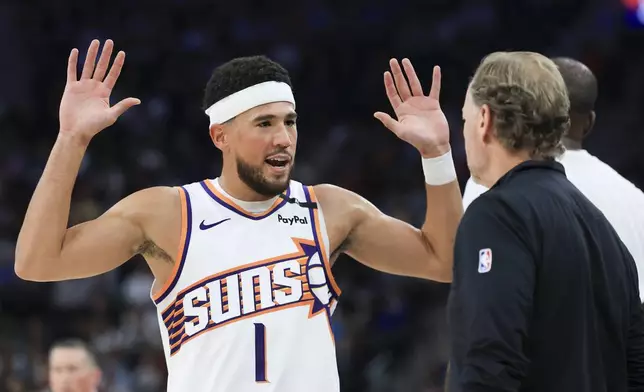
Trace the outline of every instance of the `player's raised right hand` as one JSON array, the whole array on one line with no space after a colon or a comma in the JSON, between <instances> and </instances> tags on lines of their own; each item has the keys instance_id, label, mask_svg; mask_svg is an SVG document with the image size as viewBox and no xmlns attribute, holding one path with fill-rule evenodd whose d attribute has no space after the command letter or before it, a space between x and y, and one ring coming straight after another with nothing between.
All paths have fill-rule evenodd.
<instances>
[{"instance_id":1,"label":"player's raised right hand","mask_svg":"<svg viewBox=\"0 0 644 392\"><path fill-rule=\"evenodd\" d=\"M89 47L80 79L77 76L78 50L74 48L69 57L67 73L67 80L59 111L60 133L79 138L87 142L100 131L114 124L118 117L131 107L140 104L140 100L135 98L127 98L110 107L110 96L123 67L126 54L122 50L117 54L111 67L109 65L114 45L110 39L105 42L99 61L95 64L100 44L98 40L93 40Z\"/></svg>"}]
</instances>

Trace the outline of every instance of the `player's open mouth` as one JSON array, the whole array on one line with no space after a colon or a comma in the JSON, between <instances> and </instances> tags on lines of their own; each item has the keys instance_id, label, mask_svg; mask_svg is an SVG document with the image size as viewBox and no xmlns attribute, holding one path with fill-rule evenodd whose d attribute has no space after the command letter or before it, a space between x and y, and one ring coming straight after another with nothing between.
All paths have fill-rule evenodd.
<instances>
[{"instance_id":1,"label":"player's open mouth","mask_svg":"<svg viewBox=\"0 0 644 392\"><path fill-rule=\"evenodd\" d=\"M280 156L275 156L265 159L265 162L269 165L276 168L282 168L286 166L290 163L291 160L289 156L285 155L278 155Z\"/></svg>"}]
</instances>

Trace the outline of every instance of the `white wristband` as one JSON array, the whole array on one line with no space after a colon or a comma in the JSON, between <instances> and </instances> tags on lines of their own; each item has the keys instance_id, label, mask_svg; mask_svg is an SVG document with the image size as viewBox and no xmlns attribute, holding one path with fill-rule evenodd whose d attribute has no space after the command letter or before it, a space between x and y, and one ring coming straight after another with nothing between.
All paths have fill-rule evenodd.
<instances>
[{"instance_id":1,"label":"white wristband","mask_svg":"<svg viewBox=\"0 0 644 392\"><path fill-rule=\"evenodd\" d=\"M423 172L425 177L425 181L428 185L437 186L443 185L451 182L457 179L455 168L452 157L451 150L446 153L438 157L432 158L423 158L422 161Z\"/></svg>"}]
</instances>

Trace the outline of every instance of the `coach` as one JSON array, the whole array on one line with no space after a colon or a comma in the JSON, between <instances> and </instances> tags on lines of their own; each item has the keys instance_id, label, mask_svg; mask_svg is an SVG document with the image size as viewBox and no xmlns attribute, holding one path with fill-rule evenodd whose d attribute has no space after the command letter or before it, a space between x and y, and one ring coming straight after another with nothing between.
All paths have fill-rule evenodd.
<instances>
[{"instance_id":1,"label":"coach","mask_svg":"<svg viewBox=\"0 0 644 392\"><path fill-rule=\"evenodd\" d=\"M494 53L485 58L477 70L469 87L463 109L464 133L469 169L477 182L491 189L469 205L458 230L455 244L454 277L448 308L450 329L451 358L448 388L449 392L510 391L557 392L609 392L644 390L644 312L640 306L636 268L633 259L601 212L567 180L563 166L554 160L563 150L562 139L569 126L569 101L564 82L555 64L544 56L526 52Z\"/></svg>"}]
</instances>

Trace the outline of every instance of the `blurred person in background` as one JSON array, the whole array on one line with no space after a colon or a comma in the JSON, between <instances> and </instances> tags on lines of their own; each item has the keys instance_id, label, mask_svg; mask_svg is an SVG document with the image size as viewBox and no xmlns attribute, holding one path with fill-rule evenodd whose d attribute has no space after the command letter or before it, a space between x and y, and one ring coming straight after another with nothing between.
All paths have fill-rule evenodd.
<instances>
[{"instance_id":1,"label":"blurred person in background","mask_svg":"<svg viewBox=\"0 0 644 392\"><path fill-rule=\"evenodd\" d=\"M566 177L563 166L554 159L564 151L563 138L570 125L567 87L555 63L542 55L529 52L496 52L484 58L467 90L463 111L467 163L474 178L491 189L480 196L468 208L458 229L455 247L454 279L448 305L451 347L451 357L448 387L450 392L503 391L560 392L576 391L593 392L641 390L644 385L644 313L639 300L636 267L632 257L605 217Z\"/></svg>"},{"instance_id":2,"label":"blurred person in background","mask_svg":"<svg viewBox=\"0 0 644 392\"><path fill-rule=\"evenodd\" d=\"M97 359L87 344L78 339L69 339L56 342L50 349L49 358L49 386L51 392L97 392L101 383L102 373L98 364Z\"/></svg>"},{"instance_id":3,"label":"blurred person in background","mask_svg":"<svg viewBox=\"0 0 644 392\"><path fill-rule=\"evenodd\" d=\"M382 213L364 198L345 189L329 185L305 186L291 179L297 140L295 102L287 70L264 56L237 58L216 68L207 84L203 107L210 120L210 138L223 155L222 176L178 187L153 187L131 194L97 219L67 228L71 194L83 156L92 138L140 100L129 97L110 107L109 98L123 66L125 54L120 51L109 68L114 43L108 39L98 60L99 42L95 39L89 48L79 81L77 75L78 50L73 49L68 61L67 83L60 106L60 132L29 206L17 241L15 271L23 280L50 281L83 278L113 270L137 254L144 256L155 278L152 297L157 306L168 369L168 390L298 390L305 384L325 392L340 389L330 319L340 293L330 269L339 254L346 253L368 266L384 272L446 282L451 281L454 234L462 213L460 193L452 160L448 124L438 102L441 81L440 68L434 67L430 93L426 96L410 61L392 59L384 76L385 91L398 120L380 111L373 115L396 135L419 151L425 177L426 217L421 230Z\"/></svg>"},{"instance_id":4,"label":"blurred person in background","mask_svg":"<svg viewBox=\"0 0 644 392\"><path fill-rule=\"evenodd\" d=\"M563 165L568 179L604 214L628 249L635 261L638 269L640 298L644 302L644 248L644 193L619 173L583 148L583 141L593 128L596 117L594 108L598 93L598 86L594 73L584 64L572 58L554 58L553 62L557 65L566 85L570 101L570 129L564 138L565 153L557 160ZM465 210L473 200L489 189L477 182L472 176L466 184L463 197Z\"/></svg>"}]
</instances>

